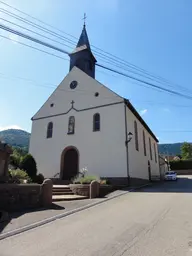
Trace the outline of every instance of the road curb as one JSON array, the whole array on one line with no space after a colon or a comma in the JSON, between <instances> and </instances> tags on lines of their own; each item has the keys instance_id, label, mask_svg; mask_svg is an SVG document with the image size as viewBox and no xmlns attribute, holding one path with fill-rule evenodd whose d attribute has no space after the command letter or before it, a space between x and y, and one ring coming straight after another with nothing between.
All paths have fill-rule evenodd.
<instances>
[{"instance_id":1,"label":"road curb","mask_svg":"<svg viewBox=\"0 0 192 256\"><path fill-rule=\"evenodd\" d=\"M89 204L64 213L53 216L38 222L33 223L23 227L10 231L0 235L0 240L16 235L21 233L38 227L52 222L59 219L63 218L70 215L81 211L87 209L105 202L113 199L124 195L138 189L151 185L151 183L147 183L147 184L131 189L128 191L123 191L122 193L106 198L101 201L96 202L92 203Z\"/></svg>"}]
</instances>

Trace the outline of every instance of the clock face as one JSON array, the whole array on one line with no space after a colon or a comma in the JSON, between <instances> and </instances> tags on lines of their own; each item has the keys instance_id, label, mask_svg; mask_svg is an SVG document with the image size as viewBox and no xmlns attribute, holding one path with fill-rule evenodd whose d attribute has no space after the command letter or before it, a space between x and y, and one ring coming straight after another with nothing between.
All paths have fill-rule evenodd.
<instances>
[{"instance_id":1,"label":"clock face","mask_svg":"<svg viewBox=\"0 0 192 256\"><path fill-rule=\"evenodd\" d=\"M70 88L73 89L75 89L76 88L78 84L77 81L72 81L70 84Z\"/></svg>"}]
</instances>

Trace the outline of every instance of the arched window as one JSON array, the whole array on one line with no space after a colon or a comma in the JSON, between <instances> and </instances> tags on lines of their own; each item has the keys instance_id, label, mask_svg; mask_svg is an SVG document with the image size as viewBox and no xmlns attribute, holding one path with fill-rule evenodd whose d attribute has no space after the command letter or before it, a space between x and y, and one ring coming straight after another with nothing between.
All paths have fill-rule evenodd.
<instances>
[{"instance_id":1,"label":"arched window","mask_svg":"<svg viewBox=\"0 0 192 256\"><path fill-rule=\"evenodd\" d=\"M70 116L69 118L68 127L68 134L74 134L75 132L75 117L74 116Z\"/></svg>"},{"instance_id":2,"label":"arched window","mask_svg":"<svg viewBox=\"0 0 192 256\"><path fill-rule=\"evenodd\" d=\"M47 138L52 138L53 132L53 122L49 122L47 128Z\"/></svg>"},{"instance_id":3,"label":"arched window","mask_svg":"<svg viewBox=\"0 0 192 256\"><path fill-rule=\"evenodd\" d=\"M151 143L151 139L149 137L149 144L150 156L151 161L152 159L152 152Z\"/></svg>"},{"instance_id":4,"label":"arched window","mask_svg":"<svg viewBox=\"0 0 192 256\"><path fill-rule=\"evenodd\" d=\"M101 114L97 113L95 115L94 113L93 120L93 131L100 131L100 115Z\"/></svg>"},{"instance_id":5,"label":"arched window","mask_svg":"<svg viewBox=\"0 0 192 256\"><path fill-rule=\"evenodd\" d=\"M135 147L137 151L139 151L139 147L138 138L138 134L137 123L138 122L134 121L134 125L135 139Z\"/></svg>"},{"instance_id":6,"label":"arched window","mask_svg":"<svg viewBox=\"0 0 192 256\"><path fill-rule=\"evenodd\" d=\"M143 129L143 144L144 152L144 156L146 156L146 146L145 137L145 133Z\"/></svg>"}]
</instances>

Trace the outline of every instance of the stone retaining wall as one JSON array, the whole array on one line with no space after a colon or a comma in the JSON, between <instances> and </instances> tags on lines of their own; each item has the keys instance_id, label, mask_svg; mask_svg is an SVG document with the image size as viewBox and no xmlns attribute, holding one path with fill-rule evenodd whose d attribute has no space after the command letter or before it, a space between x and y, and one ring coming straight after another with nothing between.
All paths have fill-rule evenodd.
<instances>
[{"instance_id":1,"label":"stone retaining wall","mask_svg":"<svg viewBox=\"0 0 192 256\"><path fill-rule=\"evenodd\" d=\"M2 210L11 211L15 211L27 209L38 208L44 206L46 207L52 203L52 181L51 184L47 184L45 179L44 184L38 185L40 184L0 184L0 209Z\"/></svg>"},{"instance_id":2,"label":"stone retaining wall","mask_svg":"<svg viewBox=\"0 0 192 256\"><path fill-rule=\"evenodd\" d=\"M174 170L177 174L178 175L192 175L192 170L190 169L188 170Z\"/></svg>"},{"instance_id":3,"label":"stone retaining wall","mask_svg":"<svg viewBox=\"0 0 192 256\"><path fill-rule=\"evenodd\" d=\"M90 185L88 184L70 184L70 188L74 194L88 197L89 199L90 195Z\"/></svg>"}]
</instances>

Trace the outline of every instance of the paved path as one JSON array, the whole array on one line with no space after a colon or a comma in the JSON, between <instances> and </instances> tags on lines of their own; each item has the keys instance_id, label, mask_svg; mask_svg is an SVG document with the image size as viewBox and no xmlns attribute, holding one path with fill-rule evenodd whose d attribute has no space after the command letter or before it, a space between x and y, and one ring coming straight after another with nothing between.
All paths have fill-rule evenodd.
<instances>
[{"instance_id":1,"label":"paved path","mask_svg":"<svg viewBox=\"0 0 192 256\"><path fill-rule=\"evenodd\" d=\"M48 209L35 209L34 211L30 211L18 212L10 214L9 217L10 217L8 221L2 222L0 224L0 235L32 224L52 217L58 215L63 214L72 210L80 208L88 205L94 203L100 202L105 200L105 198L95 198L93 199L89 199L70 201L62 201L54 202L50 208ZM105 196L109 198L123 193L121 190L117 190L113 192ZM129 191L129 189L126 190Z\"/></svg>"},{"instance_id":2,"label":"paved path","mask_svg":"<svg viewBox=\"0 0 192 256\"><path fill-rule=\"evenodd\" d=\"M164 184L143 189L137 192L133 192L80 212L16 236L0 241L0 256L22 256L26 255L31 256L46 256L44 255L55 256L118 256L166 256L170 255L187 256L192 255L192 179L189 177L184 177L176 182L168 182Z\"/></svg>"}]
</instances>

